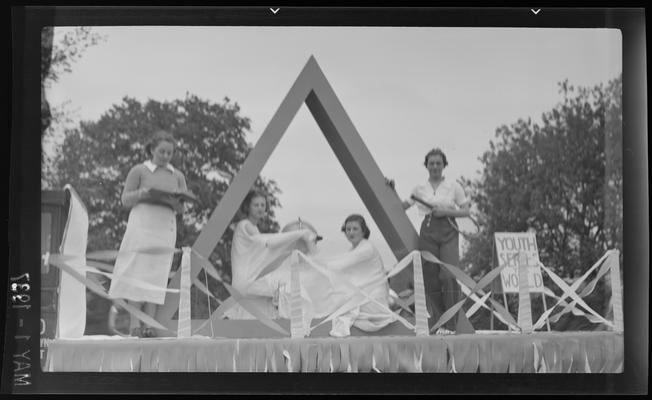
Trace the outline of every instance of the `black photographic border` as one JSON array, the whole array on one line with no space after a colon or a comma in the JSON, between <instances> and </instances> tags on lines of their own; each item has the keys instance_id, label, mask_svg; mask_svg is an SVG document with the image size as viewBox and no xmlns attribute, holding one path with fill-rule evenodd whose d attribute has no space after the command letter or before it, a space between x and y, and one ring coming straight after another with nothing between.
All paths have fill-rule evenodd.
<instances>
[{"instance_id":1,"label":"black photographic border","mask_svg":"<svg viewBox=\"0 0 652 400\"><path fill-rule=\"evenodd\" d=\"M3 282L8 286L9 278L30 271L33 288L40 288L40 254L33 248L40 240L40 31L43 26L82 25L220 25L259 26L380 26L506 27L559 28L620 28L623 44L623 126L624 222L624 331L625 353L623 374L401 374L359 374L133 373L41 373L38 353L39 345L40 289L32 292L32 310L17 312L7 307L2 380L2 393L224 393L334 393L407 394L425 393L476 394L647 393L649 346L649 214L647 144L647 109L645 12L644 8L543 8L536 16L529 7L507 8L330 8L282 7L278 14L272 14L268 7L81 7L13 7L11 15L11 115L10 158L5 159L9 173L8 245L9 263ZM28 350L31 355L31 367L23 371L30 374L29 385L14 385L15 356ZM31 335L29 341L15 341L13 337L19 334ZM17 318L24 318L26 324L17 332ZM11 307L9 290L2 306Z\"/></svg>"}]
</instances>

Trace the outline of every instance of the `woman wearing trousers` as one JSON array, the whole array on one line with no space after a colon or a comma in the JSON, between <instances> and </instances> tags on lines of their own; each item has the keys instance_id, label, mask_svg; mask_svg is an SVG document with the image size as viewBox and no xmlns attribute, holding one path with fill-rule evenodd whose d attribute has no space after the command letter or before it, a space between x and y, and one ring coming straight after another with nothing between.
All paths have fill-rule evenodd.
<instances>
[{"instance_id":1,"label":"woman wearing trousers","mask_svg":"<svg viewBox=\"0 0 652 400\"><path fill-rule=\"evenodd\" d=\"M460 185L453 180L447 179L443 174L443 170L448 164L445 154L439 149L434 149L426 154L424 164L429 174L427 182L414 188L409 199L403 201L404 210L417 203L420 215L424 217L420 229L419 250L429 252L442 261L459 267L459 235L455 218L469 216L470 203ZM436 323L444 312L462 299L461 290L455 278L446 268L439 264L435 264L423 259L423 270L427 309L430 316L428 321L430 328ZM459 313L440 328L437 333L443 334L455 332L460 318L466 326L471 326L461 308Z\"/></svg>"}]
</instances>

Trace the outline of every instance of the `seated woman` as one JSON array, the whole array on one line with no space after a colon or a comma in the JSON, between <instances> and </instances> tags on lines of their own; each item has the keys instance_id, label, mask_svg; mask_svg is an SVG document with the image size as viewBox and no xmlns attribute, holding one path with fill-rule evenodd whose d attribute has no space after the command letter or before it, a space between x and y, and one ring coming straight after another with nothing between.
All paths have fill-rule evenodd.
<instances>
[{"instance_id":1,"label":"seated woman","mask_svg":"<svg viewBox=\"0 0 652 400\"><path fill-rule=\"evenodd\" d=\"M231 251L232 286L241 294L247 297L248 301L261 311L268 318L278 318L278 311L272 300L277 293L280 271L275 271L258 278L263 270L286 259L294 249L313 240L315 236L313 232L307 229L302 229L289 232L262 234L259 230L257 225L265 216L269 208L267 197L261 192L252 190L246 196L241 206L240 210L246 217L239 222L234 230ZM233 319L252 319L256 318L238 304L225 312L226 317Z\"/></svg>"},{"instance_id":2,"label":"seated woman","mask_svg":"<svg viewBox=\"0 0 652 400\"><path fill-rule=\"evenodd\" d=\"M389 291L385 270L379 253L368 239L370 232L363 217L359 215L350 215L345 221L342 230L352 245L350 250L342 254L329 257L319 257L309 254L310 261L332 274L329 278L316 269L304 264L300 268L301 293L304 318L304 324L308 326L312 318L325 318L344 307L345 312L333 319L330 335L338 337L349 336L351 325L368 332L379 330L395 320L395 316L389 309L388 301ZM290 314L289 303L289 283L285 283L279 297L279 309L281 317L288 318ZM278 271L285 273L285 281L289 282L289 268L283 268ZM368 298L357 292L353 287L357 288L369 296Z\"/></svg>"},{"instance_id":3,"label":"seated woman","mask_svg":"<svg viewBox=\"0 0 652 400\"><path fill-rule=\"evenodd\" d=\"M363 217L354 213L346 218L342 230L353 247L348 252L326 261L326 265L329 270L337 273L359 289L376 302L358 295L359 303L348 311L334 319L330 333L331 336L342 337L350 335L350 327L354 326L364 331L372 332L379 330L396 320L395 316L389 309L389 288L386 275L388 271L384 267L382 260L377 250L368 239L370 235L370 231Z\"/></svg>"}]
</instances>

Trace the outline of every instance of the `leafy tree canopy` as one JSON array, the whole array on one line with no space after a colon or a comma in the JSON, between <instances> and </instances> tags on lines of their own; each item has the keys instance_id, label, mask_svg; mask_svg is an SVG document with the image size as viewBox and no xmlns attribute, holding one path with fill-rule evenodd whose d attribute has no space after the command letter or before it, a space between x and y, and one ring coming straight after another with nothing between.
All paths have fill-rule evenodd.
<instances>
[{"instance_id":1,"label":"leafy tree canopy","mask_svg":"<svg viewBox=\"0 0 652 400\"><path fill-rule=\"evenodd\" d=\"M88 251L118 248L126 227L128 212L121 204L121 193L127 173L135 165L149 159L144 149L150 134L161 128L173 133L177 142L171 163L185 174L188 187L199 199L198 204L190 204L179 218L177 246L191 246L228 187L230 177L236 174L251 148L245 139L245 133L249 128L249 120L241 116L239 107L227 98L220 104L215 104L188 93L185 99L166 102L150 100L143 104L133 98L125 97L120 104L115 105L96 122L82 122L79 127L67 131L61 148L54 160L56 173L49 182L50 187L60 188L69 183L77 190L87 206L90 219ZM227 279L230 273L230 243L233 231L231 226L226 232L211 256L213 262ZM270 194L272 209L260 230L276 231L280 228L274 218L273 207L279 205L276 196L279 190L275 182L258 177L256 187Z\"/></svg>"},{"instance_id":2,"label":"leafy tree canopy","mask_svg":"<svg viewBox=\"0 0 652 400\"><path fill-rule=\"evenodd\" d=\"M43 27L41 34L41 79L45 82L56 82L63 73L68 73L72 71L72 64L77 61L88 47L98 44L101 41L106 39L106 36L94 32L91 27L76 27L63 35L57 42L53 41L53 27Z\"/></svg>"},{"instance_id":3,"label":"leafy tree canopy","mask_svg":"<svg viewBox=\"0 0 652 400\"><path fill-rule=\"evenodd\" d=\"M560 84L561 102L542 116L543 125L534 124L528 119L497 128L495 141L490 141L490 149L480 157L483 167L481 178L474 181L464 180L478 213L482 234L471 242L463 260L474 273L489 270L492 257L493 232L523 232L533 228L536 232L541 261L563 275L568 276L577 268L584 272L609 248L622 249L622 115L621 99L622 77L618 78L605 85L575 88L566 81Z\"/></svg>"},{"instance_id":4,"label":"leafy tree canopy","mask_svg":"<svg viewBox=\"0 0 652 400\"><path fill-rule=\"evenodd\" d=\"M51 175L56 173L53 167L53 162L47 150L56 146L65 127L72 125L72 111L67 108L68 103L58 104L50 104L46 97L46 91L50 89L53 82L57 82L61 74L72 72L72 64L80 59L87 48L97 44L101 41L106 40L106 36L94 32L91 27L76 27L68 31L59 40L54 41L54 28L50 26L41 29L41 129L43 149L42 156L42 188L47 188L47 182L55 178Z\"/></svg>"}]
</instances>

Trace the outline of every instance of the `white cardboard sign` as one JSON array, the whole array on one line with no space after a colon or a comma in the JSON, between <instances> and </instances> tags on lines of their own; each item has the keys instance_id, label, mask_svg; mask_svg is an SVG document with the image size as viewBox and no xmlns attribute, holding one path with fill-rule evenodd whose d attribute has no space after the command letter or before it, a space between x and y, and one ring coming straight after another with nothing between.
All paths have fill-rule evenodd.
<instances>
[{"instance_id":1,"label":"white cardboard sign","mask_svg":"<svg viewBox=\"0 0 652 400\"><path fill-rule=\"evenodd\" d=\"M518 266L522 264L528 265L528 272L529 288L530 292L543 292L543 280L541 270L539 266L538 248L535 233L520 233L502 232L494 234L495 240L496 255L499 266L507 265L501 272L501 282L503 289L506 293L519 293L519 281Z\"/></svg>"}]
</instances>

